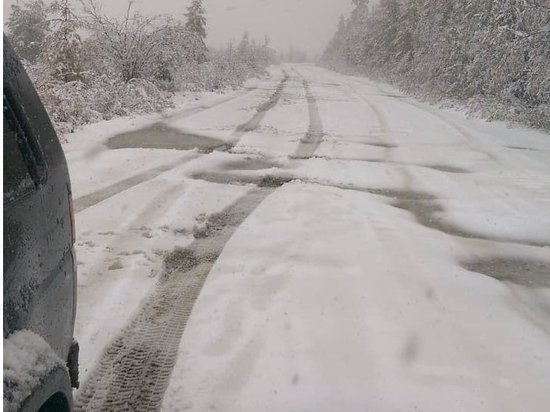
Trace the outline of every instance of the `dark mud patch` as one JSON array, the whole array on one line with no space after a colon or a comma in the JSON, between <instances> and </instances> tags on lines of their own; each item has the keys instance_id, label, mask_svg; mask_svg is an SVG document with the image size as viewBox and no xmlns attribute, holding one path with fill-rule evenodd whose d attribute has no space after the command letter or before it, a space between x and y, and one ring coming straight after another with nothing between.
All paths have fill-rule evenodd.
<instances>
[{"instance_id":1,"label":"dark mud patch","mask_svg":"<svg viewBox=\"0 0 550 412\"><path fill-rule=\"evenodd\" d=\"M391 98L396 99L406 99L409 97L407 96L401 95L385 94L377 93L379 94L374 93L370 94L374 96L379 96Z\"/></svg>"},{"instance_id":2,"label":"dark mud patch","mask_svg":"<svg viewBox=\"0 0 550 412\"><path fill-rule=\"evenodd\" d=\"M365 145L370 146L385 148L391 149L392 148L397 148L398 146L394 144L388 143L380 143L366 142Z\"/></svg>"},{"instance_id":3,"label":"dark mud patch","mask_svg":"<svg viewBox=\"0 0 550 412\"><path fill-rule=\"evenodd\" d=\"M197 239L202 239L211 236L221 230L229 224L235 224L235 222L231 222L231 217L226 214L222 213L216 213L209 216L204 224L200 226L195 226L193 230L193 236Z\"/></svg>"},{"instance_id":4,"label":"dark mud patch","mask_svg":"<svg viewBox=\"0 0 550 412\"><path fill-rule=\"evenodd\" d=\"M426 227L437 230L450 235L460 237L472 239L477 239L496 240L494 239L470 232L454 225L450 224L437 214L445 211L444 207L436 201L434 197L428 198L409 198L401 197L398 192L396 196L390 196L397 200L392 203L393 206L410 212L415 218L417 222Z\"/></svg>"},{"instance_id":5,"label":"dark mud patch","mask_svg":"<svg viewBox=\"0 0 550 412\"><path fill-rule=\"evenodd\" d=\"M243 160L228 162L222 165L221 168L227 170L263 170L281 167L277 164L263 159L249 158Z\"/></svg>"},{"instance_id":6,"label":"dark mud patch","mask_svg":"<svg viewBox=\"0 0 550 412\"><path fill-rule=\"evenodd\" d=\"M108 268L109 271L112 271L119 270L124 268L124 266L120 260L115 260Z\"/></svg>"},{"instance_id":7,"label":"dark mud patch","mask_svg":"<svg viewBox=\"0 0 550 412\"><path fill-rule=\"evenodd\" d=\"M369 158L349 157L350 158L342 157L338 157L336 158L327 158L327 160L331 160L352 161L356 162L375 163L379 163L394 164L394 162L392 162L382 159L373 158Z\"/></svg>"},{"instance_id":8,"label":"dark mud patch","mask_svg":"<svg viewBox=\"0 0 550 412\"><path fill-rule=\"evenodd\" d=\"M344 156L337 157L333 157L322 155L313 155L308 159L320 159L328 161L353 161L357 162L376 163L392 163L382 159L370 158L348 157L342 157Z\"/></svg>"},{"instance_id":9,"label":"dark mud patch","mask_svg":"<svg viewBox=\"0 0 550 412\"><path fill-rule=\"evenodd\" d=\"M275 188L280 187L287 183L291 182L294 178L286 176L265 176L261 178L262 179L258 182L258 186L262 188Z\"/></svg>"},{"instance_id":10,"label":"dark mud patch","mask_svg":"<svg viewBox=\"0 0 550 412\"><path fill-rule=\"evenodd\" d=\"M214 250L212 251L202 248L199 250L195 247L191 247L189 248L177 248L165 256L164 261L164 271L159 280L164 281L176 271L180 272L182 271L187 272L195 269L203 264L214 264L218 257L218 253ZM195 238L198 240L204 239L209 236L204 236L200 238Z\"/></svg>"},{"instance_id":11,"label":"dark mud patch","mask_svg":"<svg viewBox=\"0 0 550 412\"><path fill-rule=\"evenodd\" d=\"M452 236L469 239L487 240L491 241L521 244L532 246L547 246L547 244L539 242L521 240L509 238L485 235L481 233L470 231L447 221L439 214L445 211L444 207L431 195L426 194L432 198L410 198L402 197L400 191L388 196L397 200L392 203L393 206L410 212L418 223L428 228L436 230ZM385 193L378 193L383 195Z\"/></svg>"},{"instance_id":12,"label":"dark mud patch","mask_svg":"<svg viewBox=\"0 0 550 412\"><path fill-rule=\"evenodd\" d=\"M200 262L202 257L196 254L196 252L190 249L177 249L165 256L164 261L164 272L167 273L173 272L175 270L190 270L198 266Z\"/></svg>"},{"instance_id":13,"label":"dark mud patch","mask_svg":"<svg viewBox=\"0 0 550 412\"><path fill-rule=\"evenodd\" d=\"M505 146L506 148L515 150L528 151L540 151L539 149L533 148L524 147L518 146Z\"/></svg>"},{"instance_id":14,"label":"dark mud patch","mask_svg":"<svg viewBox=\"0 0 550 412\"><path fill-rule=\"evenodd\" d=\"M430 193L421 191L390 189L368 188L346 185L331 184L309 180L302 180L303 182L346 190L358 191L362 192L386 197L392 200L391 206L410 212L418 223L428 228L442 232L449 235L469 239L473 239L520 244L534 246L547 246L546 244L537 242L523 241L514 239L493 237L470 231L448 222L439 214L444 212L445 208L437 201L437 197Z\"/></svg>"},{"instance_id":15,"label":"dark mud patch","mask_svg":"<svg viewBox=\"0 0 550 412\"><path fill-rule=\"evenodd\" d=\"M204 172L200 173L192 174L192 178L198 180L202 180L214 183L230 185L244 185L253 184L263 188L274 188L279 187L295 179L289 176L279 176L273 175L263 176L235 175L226 173L210 172Z\"/></svg>"},{"instance_id":16,"label":"dark mud patch","mask_svg":"<svg viewBox=\"0 0 550 412\"><path fill-rule=\"evenodd\" d=\"M437 202L432 199L420 199L396 197L391 196L397 201L391 203L394 207L408 211L413 214L417 222L424 226L444 232L448 234L459 236L465 236L467 233L457 230L452 230L445 226L442 222L436 215L438 213L444 212L445 208Z\"/></svg>"},{"instance_id":17,"label":"dark mud patch","mask_svg":"<svg viewBox=\"0 0 550 412\"><path fill-rule=\"evenodd\" d=\"M241 222L240 216L236 214L228 213L225 211L220 213L215 213L208 216L204 224L199 226L195 226L193 230L193 236L197 239L202 239L214 236L216 235L226 227L229 226L238 226Z\"/></svg>"},{"instance_id":18,"label":"dark mud patch","mask_svg":"<svg viewBox=\"0 0 550 412\"><path fill-rule=\"evenodd\" d=\"M193 179L206 181L212 183L228 185L238 185L240 186L250 184L256 184L255 179L249 177L243 176L237 176L225 173L213 172L198 172L200 173L195 173L190 177Z\"/></svg>"},{"instance_id":19,"label":"dark mud patch","mask_svg":"<svg viewBox=\"0 0 550 412\"><path fill-rule=\"evenodd\" d=\"M111 149L136 148L162 149L181 150L192 150L196 149L203 153L210 153L215 150L225 151L232 147L227 142L211 137L186 133L162 123L156 123L146 128L117 135L108 140L107 147Z\"/></svg>"},{"instance_id":20,"label":"dark mud patch","mask_svg":"<svg viewBox=\"0 0 550 412\"><path fill-rule=\"evenodd\" d=\"M324 82L320 82L319 85L330 87L344 87L343 84L337 83Z\"/></svg>"},{"instance_id":21,"label":"dark mud patch","mask_svg":"<svg viewBox=\"0 0 550 412\"><path fill-rule=\"evenodd\" d=\"M433 201L437 198L435 196L429 193L420 191L405 190L387 189L366 189L369 193L383 196L398 200L400 202L432 201Z\"/></svg>"},{"instance_id":22,"label":"dark mud patch","mask_svg":"<svg viewBox=\"0 0 550 412\"><path fill-rule=\"evenodd\" d=\"M464 174L471 173L470 171L462 168L452 166L440 165L427 165L423 167L425 167L439 171L445 172L447 173Z\"/></svg>"},{"instance_id":23,"label":"dark mud patch","mask_svg":"<svg viewBox=\"0 0 550 412\"><path fill-rule=\"evenodd\" d=\"M516 258L506 258L499 257L493 258L478 259L466 262L461 265L467 270L485 275L504 282L508 282L519 285L531 288L550 288L550 264L545 262L535 261Z\"/></svg>"},{"instance_id":24,"label":"dark mud patch","mask_svg":"<svg viewBox=\"0 0 550 412\"><path fill-rule=\"evenodd\" d=\"M382 196L387 197L396 201L391 204L395 206L400 202L435 201L436 197L430 193L421 191L407 190L396 189L376 188L361 187L352 185L340 184L334 184L307 179L300 179L303 183L308 183L345 190L357 191Z\"/></svg>"}]
</instances>

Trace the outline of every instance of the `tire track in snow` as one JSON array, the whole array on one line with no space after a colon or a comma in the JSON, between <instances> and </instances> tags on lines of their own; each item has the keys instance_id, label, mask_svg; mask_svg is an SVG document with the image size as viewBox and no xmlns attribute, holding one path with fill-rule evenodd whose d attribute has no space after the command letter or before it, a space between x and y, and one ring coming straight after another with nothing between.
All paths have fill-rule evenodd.
<instances>
[{"instance_id":1,"label":"tire track in snow","mask_svg":"<svg viewBox=\"0 0 550 412\"><path fill-rule=\"evenodd\" d=\"M484 234L475 230L463 228L459 225L446 220L443 216L437 216L446 210L439 202L432 200L428 202L420 202L402 201L400 200L393 204L397 207L411 212L417 221L424 226L447 234L456 237L466 239L483 240L500 243L514 243L537 247L548 247L548 242L533 240L525 240L494 235ZM442 123L456 131L462 138L465 144L469 145L476 140L475 136L469 132L463 127L456 124L436 109L430 107L426 107L405 96L404 98L399 101L423 113L428 113ZM403 175L405 190L414 190L413 177L410 170L402 166L398 171ZM448 173L467 173L470 171L443 165L431 165L426 167ZM471 150L485 154L489 158L496 163L498 163L497 157L487 150L480 151L476 149ZM367 98L356 92L365 102L369 102ZM537 181L537 178L529 176L529 182ZM380 86L374 85L379 92L384 93ZM354 81L365 86L365 83L359 80ZM519 187L525 187L525 184L520 184ZM481 191L486 191L482 186ZM394 96L383 96L391 98Z\"/></svg>"},{"instance_id":2,"label":"tire track in snow","mask_svg":"<svg viewBox=\"0 0 550 412\"><path fill-rule=\"evenodd\" d=\"M173 127L166 121L154 123L148 126L113 136L107 142L107 147L111 149L137 149L141 148L154 149L166 149L187 151L197 149L205 155L214 151L228 151L234 147L242 136L249 132L256 130L260 123L268 112L279 102L289 77L285 71L284 76L273 93L267 100L257 106L256 112L251 119L235 127L228 141L206 135L189 132Z\"/></svg>"},{"instance_id":3,"label":"tire track in snow","mask_svg":"<svg viewBox=\"0 0 550 412\"><path fill-rule=\"evenodd\" d=\"M417 110L430 115L448 127L454 130L465 144L472 146L472 142L480 142L477 138L465 128L457 124L442 114L437 108L427 107L417 102L409 96L405 95L393 95L383 90L380 86L373 82L367 83L362 80L348 76L348 79L362 86L375 87L380 92L379 96L392 99L397 99L404 104ZM498 164L499 163L498 158L489 148L485 147L482 149L471 149L486 156L492 161Z\"/></svg>"},{"instance_id":4,"label":"tire track in snow","mask_svg":"<svg viewBox=\"0 0 550 412\"><path fill-rule=\"evenodd\" d=\"M349 90L368 106L375 115L381 132L385 134L388 133L389 128L388 123L384 115L381 111L378 106L356 90L352 88L349 84L346 84Z\"/></svg>"},{"instance_id":5,"label":"tire track in snow","mask_svg":"<svg viewBox=\"0 0 550 412\"><path fill-rule=\"evenodd\" d=\"M142 236L151 229L151 227L171 209L177 200L185 192L186 188L183 184L170 184L164 189L138 214L128 223L122 227L118 234L114 234L113 237L106 246L103 256L99 256L96 260L100 262L106 262L109 255L115 255L120 257L122 253L129 253L133 251L128 246L136 237L135 231L142 231ZM105 271L105 264L102 263L101 266L91 270L92 273L101 273ZM156 185L161 185L164 183L160 182Z\"/></svg>"},{"instance_id":6,"label":"tire track in snow","mask_svg":"<svg viewBox=\"0 0 550 412\"><path fill-rule=\"evenodd\" d=\"M125 257L141 255L145 261L153 263L156 259L156 251L147 245L146 235L154 226L173 206L175 202L186 190L185 186L170 184L165 187L152 201L146 204L144 209L129 221L116 228L116 232L99 232L105 239L104 247L99 251L92 264L80 269L94 277L93 287L88 283L85 287L88 301L97 303L100 307L105 301L105 297L109 295L109 288L113 288L113 280L112 265L120 264L116 269L126 268L131 269L133 273L139 272L139 268L132 265L142 266L138 263L131 263L132 267L124 261ZM84 342L92 341L96 331L83 327L78 328L79 339ZM78 314L86 319L95 319L95 308L78 306ZM77 240L77 251L86 245ZM157 184L164 186L162 181Z\"/></svg>"},{"instance_id":7,"label":"tire track in snow","mask_svg":"<svg viewBox=\"0 0 550 412\"><path fill-rule=\"evenodd\" d=\"M267 101L258 106L256 113L250 120L236 127L236 128L231 135L233 146L237 143L239 139L247 133L256 130L259 126L261 122L269 111L274 108L279 101L290 77L283 69L284 75L274 92Z\"/></svg>"},{"instance_id":8,"label":"tire track in snow","mask_svg":"<svg viewBox=\"0 0 550 412\"><path fill-rule=\"evenodd\" d=\"M252 92L263 89L257 86L252 86L250 87L246 87L242 90L211 104L197 106L186 109L181 112L164 116L163 121L182 120L195 115L196 114L215 108L248 95ZM283 73L286 77L286 74L283 69Z\"/></svg>"},{"instance_id":9,"label":"tire track in snow","mask_svg":"<svg viewBox=\"0 0 550 412\"><path fill-rule=\"evenodd\" d=\"M265 188L253 190L221 213L211 216L206 226L206 231L187 248L174 251L165 257L165 272L160 278L155 290L132 321L106 349L96 369L85 383L76 399L75 411L111 410L116 411L150 411L159 410L175 363L181 338L194 304L209 273L229 239L241 224L275 188Z\"/></svg>"},{"instance_id":10,"label":"tire track in snow","mask_svg":"<svg viewBox=\"0 0 550 412\"><path fill-rule=\"evenodd\" d=\"M348 160L391 164L398 165L423 167L443 172L459 174L470 173L470 171L462 168L441 164L432 164L410 163L392 160L392 150L399 147L399 141L396 134L402 132L398 130L392 130L390 123L380 107L365 95L355 88L348 82L343 82L341 87L345 87L349 92L345 94L350 97L354 96L367 105L374 114L376 118L378 137L386 142L377 143L366 143L370 146L376 146L384 148L384 155L383 159L373 158L354 158L344 157L338 158L327 156L320 156L320 158L324 158L328 160ZM365 83L358 80L354 81L362 85L366 85ZM404 100L408 97L403 96Z\"/></svg>"},{"instance_id":11,"label":"tire track in snow","mask_svg":"<svg viewBox=\"0 0 550 412\"><path fill-rule=\"evenodd\" d=\"M196 159L198 155L182 158L171 163L141 173L79 198L74 201L75 208L75 212L78 213L122 192L156 177L163 173L190 161ZM274 93L270 96L268 100L258 106L256 114L248 121L238 126L231 135L234 140L229 144L224 145L217 150L226 151L232 148L242 136L249 132L256 130L260 123L266 115L268 111L274 108L279 101L290 77L284 71L284 76L278 85ZM205 109L203 108L193 108L185 117L189 116L203 110L209 109L235 99L242 96L237 96L225 100ZM131 133L139 133L139 130Z\"/></svg>"},{"instance_id":12,"label":"tire track in snow","mask_svg":"<svg viewBox=\"0 0 550 412\"><path fill-rule=\"evenodd\" d=\"M378 106L373 103L373 102L353 88L348 84L346 84L350 91L369 107L371 111L375 114L380 132L381 136L384 140L389 141L387 146L384 149L384 158L386 162L390 162L391 160L392 149L398 146L395 138L390 138L390 133L391 133L388 121Z\"/></svg>"},{"instance_id":13,"label":"tire track in snow","mask_svg":"<svg viewBox=\"0 0 550 412\"><path fill-rule=\"evenodd\" d=\"M215 108L224 104L238 99L246 96L252 92L258 90L258 87L248 87L238 92L209 105L204 105L193 107L186 109L181 112L174 114L165 116L163 121L182 120L195 115L196 114Z\"/></svg>"},{"instance_id":14,"label":"tire track in snow","mask_svg":"<svg viewBox=\"0 0 550 412\"><path fill-rule=\"evenodd\" d=\"M359 190L392 198L392 206L409 211L418 223L428 228L433 229L454 237L472 240L480 240L501 243L512 243L537 247L548 247L547 242L511 238L503 236L495 236L464 228L459 225L447 220L443 214L446 210L438 200L436 194L427 193L417 190L413 175L403 162L395 162L386 158L385 160L369 159L363 161L386 163L401 166L397 168L402 177L402 188L398 190L392 190L361 188L343 185L328 185L324 182L316 182L311 179L307 182L336 187L347 190ZM379 127L388 134L392 134L388 122L380 109L366 97L350 87L351 91L372 108L379 122ZM414 165L442 171L448 173L465 173L469 171L442 165ZM443 115L426 110L444 122L448 122ZM422 107L417 107L412 103L407 103L417 109L424 111ZM353 80L359 84L365 85L362 81ZM416 194L422 194L426 194L417 198ZM362 160L360 159L341 159L345 160ZM329 157L321 156L321 158L331 159ZM386 149L391 150L391 146Z\"/></svg>"},{"instance_id":15,"label":"tire track in snow","mask_svg":"<svg viewBox=\"0 0 550 412\"><path fill-rule=\"evenodd\" d=\"M303 86L308 104L309 114L309 128L304 137L300 141L298 146L294 154L289 157L293 159L308 159L312 157L322 142L324 135L323 126L318 106L316 99L311 90L310 83L297 72L303 79Z\"/></svg>"},{"instance_id":16,"label":"tire track in snow","mask_svg":"<svg viewBox=\"0 0 550 412\"><path fill-rule=\"evenodd\" d=\"M175 161L146 171L135 175L106 187L98 190L74 200L75 213L78 213L133 187L153 179L166 172L184 164L197 158L199 156L197 155L183 157Z\"/></svg>"}]
</instances>

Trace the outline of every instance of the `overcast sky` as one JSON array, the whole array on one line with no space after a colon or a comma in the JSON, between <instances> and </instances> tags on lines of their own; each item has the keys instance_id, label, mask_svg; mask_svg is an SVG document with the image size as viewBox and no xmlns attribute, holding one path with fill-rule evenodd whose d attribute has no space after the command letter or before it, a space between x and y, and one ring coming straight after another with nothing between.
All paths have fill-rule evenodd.
<instances>
[{"instance_id":1,"label":"overcast sky","mask_svg":"<svg viewBox=\"0 0 550 412\"><path fill-rule=\"evenodd\" d=\"M313 52L321 52L335 30L341 14L349 14L351 7L351 0L205 0L208 17L208 43L213 46L218 46L232 40L238 41L244 31L248 31L253 38L262 39L266 34L271 38L272 46L278 49L286 49L292 46L296 48L308 49ZM173 16L178 16L183 14L190 0L137 0L135 7L148 14L169 14ZM127 5L127 0L99 0L107 14L114 15L122 15ZM4 13L9 12L9 6L17 0L4 0Z\"/></svg>"}]
</instances>

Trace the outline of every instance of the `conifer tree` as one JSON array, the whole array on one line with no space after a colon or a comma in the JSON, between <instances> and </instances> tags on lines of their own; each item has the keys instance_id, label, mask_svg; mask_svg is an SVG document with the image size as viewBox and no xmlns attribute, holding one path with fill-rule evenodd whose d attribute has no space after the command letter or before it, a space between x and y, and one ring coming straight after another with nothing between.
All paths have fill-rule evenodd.
<instances>
[{"instance_id":1,"label":"conifer tree","mask_svg":"<svg viewBox=\"0 0 550 412\"><path fill-rule=\"evenodd\" d=\"M187 9L187 12L185 13L186 21L186 29L196 34L205 42L207 36L206 29L206 13L202 4L202 0L193 0L191 4Z\"/></svg>"},{"instance_id":2,"label":"conifer tree","mask_svg":"<svg viewBox=\"0 0 550 412\"><path fill-rule=\"evenodd\" d=\"M51 10L55 17L51 21L53 30L46 39L46 46L43 54L45 62L51 68L53 76L65 82L77 80L81 79L82 69L82 42L79 31L82 26L80 19L73 11L68 0L60 0L52 3Z\"/></svg>"},{"instance_id":3,"label":"conifer tree","mask_svg":"<svg viewBox=\"0 0 550 412\"><path fill-rule=\"evenodd\" d=\"M185 16L186 18L185 29L196 36L199 41L199 50L197 50L197 58L199 64L207 61L207 54L206 39L207 35L206 28L206 13L201 0L193 0L191 4L187 9Z\"/></svg>"}]
</instances>

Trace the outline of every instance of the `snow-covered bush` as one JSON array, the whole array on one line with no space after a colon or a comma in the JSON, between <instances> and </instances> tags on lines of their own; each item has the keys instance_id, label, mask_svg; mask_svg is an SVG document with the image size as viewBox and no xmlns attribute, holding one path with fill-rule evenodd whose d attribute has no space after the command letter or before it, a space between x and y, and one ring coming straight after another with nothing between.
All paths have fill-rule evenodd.
<instances>
[{"instance_id":1,"label":"snow-covered bush","mask_svg":"<svg viewBox=\"0 0 550 412\"><path fill-rule=\"evenodd\" d=\"M8 36L17 52L26 59L24 64L52 120L61 134L67 133L82 125L119 116L159 111L172 106L172 93L204 90L213 91L241 86L248 77L260 75L273 60L274 52L269 48L267 39L260 46L246 35L236 49L231 45L225 50L209 52L205 45L206 33L206 19L201 0L193 0L186 13L187 22L164 16L145 16L133 10L134 2L130 1L125 15L118 19L104 15L95 0L81 0L85 14L77 14L69 0L32 0L12 7L12 14L7 22Z\"/></svg>"},{"instance_id":2,"label":"snow-covered bush","mask_svg":"<svg viewBox=\"0 0 550 412\"><path fill-rule=\"evenodd\" d=\"M201 64L195 63L182 64L173 71L177 91L194 91L205 90L214 91L222 89L240 87L248 78L260 76L265 72L266 67L275 61L275 52L270 48L267 40L261 45L249 41L246 33L237 49L231 43L225 50L215 50L210 52L209 60Z\"/></svg>"},{"instance_id":3,"label":"snow-covered bush","mask_svg":"<svg viewBox=\"0 0 550 412\"><path fill-rule=\"evenodd\" d=\"M83 62L83 45L79 31L82 29L82 23L80 19L73 11L68 0L55 0L49 7L51 16L50 25L52 29L46 37L43 49L40 56L42 61L49 66L51 75L60 80L66 82L72 82L81 78Z\"/></svg>"},{"instance_id":4,"label":"snow-covered bush","mask_svg":"<svg viewBox=\"0 0 550 412\"><path fill-rule=\"evenodd\" d=\"M26 68L52 120L61 134L72 132L77 127L102 120L107 120L115 117L159 111L172 106L172 102L169 95L160 91L153 83L143 79L136 79L126 83L114 76L89 74L83 76L82 80L64 82L56 79L48 73L43 64L32 65L27 63Z\"/></svg>"}]
</instances>

